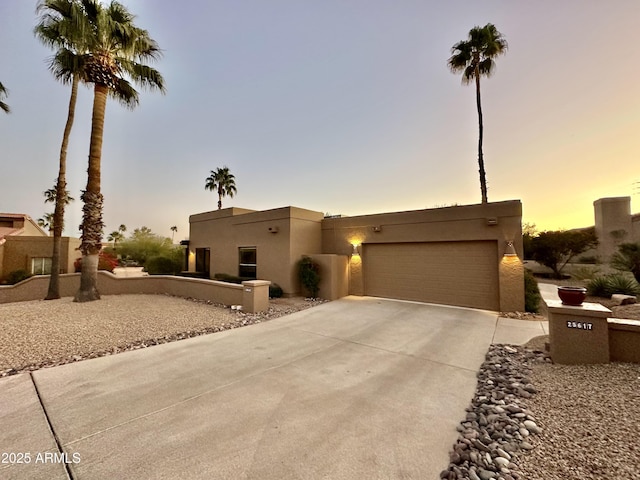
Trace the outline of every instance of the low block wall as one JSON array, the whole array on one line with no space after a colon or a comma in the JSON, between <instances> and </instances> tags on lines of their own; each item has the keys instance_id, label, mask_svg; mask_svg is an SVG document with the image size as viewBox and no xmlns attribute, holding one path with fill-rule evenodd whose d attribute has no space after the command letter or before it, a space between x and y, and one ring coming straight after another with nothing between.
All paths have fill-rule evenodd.
<instances>
[{"instance_id":1,"label":"low block wall","mask_svg":"<svg viewBox=\"0 0 640 480\"><path fill-rule=\"evenodd\" d=\"M245 282L241 285L212 280L170 276L152 276L120 278L110 273L101 271L98 280L98 289L102 295L137 294L166 294L210 301L227 305L243 305L243 311L254 313L268 308L268 286L270 282L262 281L255 281ZM49 276L36 276L12 286L0 286L0 303L6 303L44 299L47 293L49 281ZM80 274L62 274L60 278L60 292L62 297L74 296L80 285Z\"/></svg>"},{"instance_id":2,"label":"low block wall","mask_svg":"<svg viewBox=\"0 0 640 480\"><path fill-rule=\"evenodd\" d=\"M635 320L610 318L608 321L610 361L623 362L640 363L640 321Z\"/></svg>"}]
</instances>

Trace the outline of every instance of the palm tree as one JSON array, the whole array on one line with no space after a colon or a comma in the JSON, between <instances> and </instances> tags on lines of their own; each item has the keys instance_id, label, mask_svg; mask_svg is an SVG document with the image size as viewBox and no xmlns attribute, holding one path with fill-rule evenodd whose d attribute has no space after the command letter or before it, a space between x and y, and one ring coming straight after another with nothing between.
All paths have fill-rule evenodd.
<instances>
[{"instance_id":1,"label":"palm tree","mask_svg":"<svg viewBox=\"0 0 640 480\"><path fill-rule=\"evenodd\" d=\"M45 213L42 217L37 220L37 224L42 228L44 229L48 229L50 235L55 226L54 215L53 213Z\"/></svg>"},{"instance_id":2,"label":"palm tree","mask_svg":"<svg viewBox=\"0 0 640 480\"><path fill-rule=\"evenodd\" d=\"M227 195L232 198L237 191L235 184L235 177L229 171L228 167L224 166L223 168L217 168L216 171L211 171L211 175L206 178L205 190L217 191L219 200L218 201L218 209L222 209L222 198Z\"/></svg>"},{"instance_id":3,"label":"palm tree","mask_svg":"<svg viewBox=\"0 0 640 480\"><path fill-rule=\"evenodd\" d=\"M118 227L118 231L123 234L127 231L127 229L126 225L122 224Z\"/></svg>"},{"instance_id":4,"label":"palm tree","mask_svg":"<svg viewBox=\"0 0 640 480\"><path fill-rule=\"evenodd\" d=\"M94 94L87 185L81 196L84 203L81 242L82 262L81 285L73 300L80 302L96 300L100 298L97 288L97 272L99 253L102 247L102 211L103 197L101 193L101 157L107 96L111 95L125 106L133 109L139 102L139 94L125 77L130 78L133 82L151 90L157 89L164 93L164 81L160 72L142 62L157 59L160 55L159 47L146 31L135 26L133 22L135 17L121 4L113 0L107 5L103 5L97 0L70 0L73 5L79 7L80 14L74 16L82 36L82 53L75 57L74 65L65 65L60 68L60 75L72 75L78 71L82 82L93 84Z\"/></svg>"},{"instance_id":5,"label":"palm tree","mask_svg":"<svg viewBox=\"0 0 640 480\"><path fill-rule=\"evenodd\" d=\"M108 235L107 239L109 242L113 242L115 251L117 248L117 243L125 239L124 235L119 231L113 231Z\"/></svg>"},{"instance_id":6,"label":"palm tree","mask_svg":"<svg viewBox=\"0 0 640 480\"><path fill-rule=\"evenodd\" d=\"M172 244L174 240L174 235L178 230L177 226L173 226L169 228L172 232Z\"/></svg>"},{"instance_id":7,"label":"palm tree","mask_svg":"<svg viewBox=\"0 0 640 480\"><path fill-rule=\"evenodd\" d=\"M487 203L487 186L482 147L483 143L483 121L481 104L480 81L481 76L491 77L495 66L494 58L505 53L508 47L506 40L493 24L489 23L483 27L474 27L470 32L467 40L456 43L452 48L452 55L448 61L448 66L453 73L463 73L462 82L468 84L475 80L476 90L476 99L479 123L478 159L482 199L482 203Z\"/></svg>"},{"instance_id":8,"label":"palm tree","mask_svg":"<svg viewBox=\"0 0 640 480\"><path fill-rule=\"evenodd\" d=\"M64 216L65 206L68 205L66 185L66 164L67 148L75 114L78 86L82 77L81 56L86 50L85 41L86 33L85 26L82 21L84 14L80 3L76 0L41 0L37 6L36 12L40 14L40 21L34 29L34 34L43 44L56 50L49 62L49 68L55 78L65 84L71 84L71 91L66 122L63 134L59 157L59 170L54 193L49 192L47 200L55 203L54 213L53 248L51 273L47 295L44 299L60 299L59 284L61 241L64 224Z\"/></svg>"},{"instance_id":9,"label":"palm tree","mask_svg":"<svg viewBox=\"0 0 640 480\"><path fill-rule=\"evenodd\" d=\"M45 197L45 203L55 203L57 198L57 188L52 188L42 192ZM69 205L71 202L75 201L75 198L71 197L68 190L65 190L64 195L64 202L63 202L65 206Z\"/></svg>"},{"instance_id":10,"label":"palm tree","mask_svg":"<svg viewBox=\"0 0 640 480\"><path fill-rule=\"evenodd\" d=\"M10 108L7 104L2 101L1 100L2 98L7 96L8 92L1 82L0 81L0 110L2 110L6 113L10 113Z\"/></svg>"}]
</instances>

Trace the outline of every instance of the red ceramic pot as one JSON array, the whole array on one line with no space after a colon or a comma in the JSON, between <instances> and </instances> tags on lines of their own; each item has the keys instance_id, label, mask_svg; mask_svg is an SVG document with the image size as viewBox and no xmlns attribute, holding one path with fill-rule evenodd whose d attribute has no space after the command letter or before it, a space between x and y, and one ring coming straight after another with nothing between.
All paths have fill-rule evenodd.
<instances>
[{"instance_id":1,"label":"red ceramic pot","mask_svg":"<svg viewBox=\"0 0 640 480\"><path fill-rule=\"evenodd\" d=\"M563 304L574 306L579 306L584 302L587 293L587 289L583 287L560 286L558 289L558 294Z\"/></svg>"}]
</instances>

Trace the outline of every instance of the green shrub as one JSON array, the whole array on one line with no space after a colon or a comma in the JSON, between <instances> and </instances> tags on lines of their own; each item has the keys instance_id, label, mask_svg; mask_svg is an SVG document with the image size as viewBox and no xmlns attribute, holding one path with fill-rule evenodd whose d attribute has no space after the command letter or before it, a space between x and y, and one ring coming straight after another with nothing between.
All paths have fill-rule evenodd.
<instances>
[{"instance_id":1,"label":"green shrub","mask_svg":"<svg viewBox=\"0 0 640 480\"><path fill-rule=\"evenodd\" d=\"M269 286L269 297L272 298L281 298L283 295L283 291L281 287L277 284L272 282Z\"/></svg>"},{"instance_id":2,"label":"green shrub","mask_svg":"<svg viewBox=\"0 0 640 480\"><path fill-rule=\"evenodd\" d=\"M597 264L598 262L598 257L594 255L585 255L578 258L579 263L586 264Z\"/></svg>"},{"instance_id":3,"label":"green shrub","mask_svg":"<svg viewBox=\"0 0 640 480\"><path fill-rule=\"evenodd\" d=\"M8 284L13 285L18 283L31 277L33 275L26 271L27 270L19 269L21 270L16 270L9 273L7 280Z\"/></svg>"},{"instance_id":4,"label":"green shrub","mask_svg":"<svg viewBox=\"0 0 640 480\"><path fill-rule=\"evenodd\" d=\"M609 282L611 294L619 294L632 295L634 296L638 294L640 289L640 285L634 279L629 277L625 275L617 274L613 274L609 276Z\"/></svg>"},{"instance_id":5,"label":"green shrub","mask_svg":"<svg viewBox=\"0 0 640 480\"><path fill-rule=\"evenodd\" d=\"M180 272L182 265L180 261L176 262L176 259L166 256L159 255L161 256L155 256L148 259L145 265L145 270L151 275L173 275Z\"/></svg>"},{"instance_id":6,"label":"green shrub","mask_svg":"<svg viewBox=\"0 0 640 480\"><path fill-rule=\"evenodd\" d=\"M603 297L609 297L614 294L621 294L637 296L640 292L640 285L633 279L628 276L621 274L612 274L610 275L595 277L588 283L587 288L589 294L594 296Z\"/></svg>"},{"instance_id":7,"label":"green shrub","mask_svg":"<svg viewBox=\"0 0 640 480\"><path fill-rule=\"evenodd\" d=\"M244 279L240 277L228 274L222 273L215 273L214 275L214 279L220 281L231 283L241 284L245 279Z\"/></svg>"},{"instance_id":8,"label":"green shrub","mask_svg":"<svg viewBox=\"0 0 640 480\"><path fill-rule=\"evenodd\" d=\"M597 276L590 280L587 285L587 290L589 295L600 297L606 297L610 296L609 289L609 282L607 276Z\"/></svg>"},{"instance_id":9,"label":"green shrub","mask_svg":"<svg viewBox=\"0 0 640 480\"><path fill-rule=\"evenodd\" d=\"M321 278L320 275L320 268L318 264L314 262L309 256L303 256L298 263L299 278L302 285L308 292L311 298L317 298Z\"/></svg>"},{"instance_id":10,"label":"green shrub","mask_svg":"<svg viewBox=\"0 0 640 480\"><path fill-rule=\"evenodd\" d=\"M579 267L571 269L571 275L574 279L579 280L588 280L592 279L596 277L600 270L598 267L592 267L583 266Z\"/></svg>"},{"instance_id":11,"label":"green shrub","mask_svg":"<svg viewBox=\"0 0 640 480\"><path fill-rule=\"evenodd\" d=\"M541 297L536 279L531 271L526 268L524 273L525 295L525 311L528 312L537 313L539 310L539 304L541 300Z\"/></svg>"}]
</instances>

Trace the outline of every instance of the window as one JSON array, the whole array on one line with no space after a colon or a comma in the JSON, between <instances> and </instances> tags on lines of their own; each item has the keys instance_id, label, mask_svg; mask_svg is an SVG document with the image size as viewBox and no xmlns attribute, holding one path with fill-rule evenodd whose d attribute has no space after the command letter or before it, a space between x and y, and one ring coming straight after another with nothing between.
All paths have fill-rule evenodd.
<instances>
[{"instance_id":1,"label":"window","mask_svg":"<svg viewBox=\"0 0 640 480\"><path fill-rule=\"evenodd\" d=\"M51 274L52 260L50 257L36 257L31 259L31 273L34 275L47 275Z\"/></svg>"},{"instance_id":2,"label":"window","mask_svg":"<svg viewBox=\"0 0 640 480\"><path fill-rule=\"evenodd\" d=\"M239 277L243 278L252 279L257 279L257 252L256 247L239 247Z\"/></svg>"},{"instance_id":3,"label":"window","mask_svg":"<svg viewBox=\"0 0 640 480\"><path fill-rule=\"evenodd\" d=\"M208 276L210 272L210 248L196 248L196 272L200 272L204 273Z\"/></svg>"}]
</instances>

